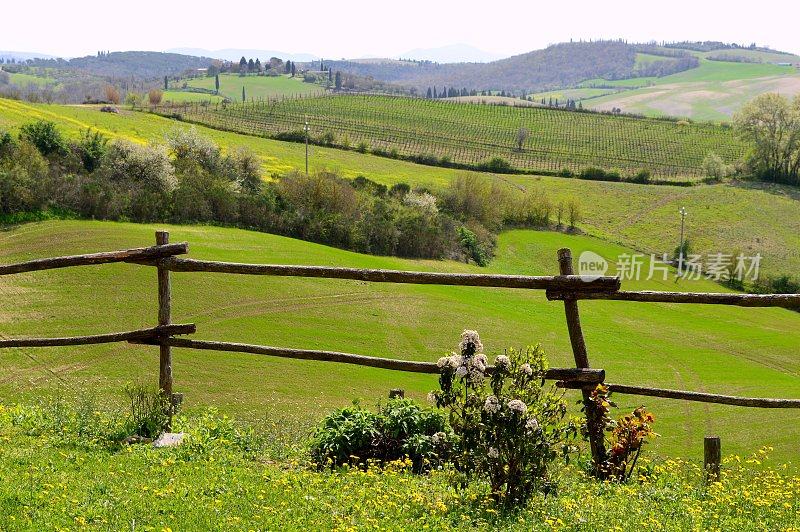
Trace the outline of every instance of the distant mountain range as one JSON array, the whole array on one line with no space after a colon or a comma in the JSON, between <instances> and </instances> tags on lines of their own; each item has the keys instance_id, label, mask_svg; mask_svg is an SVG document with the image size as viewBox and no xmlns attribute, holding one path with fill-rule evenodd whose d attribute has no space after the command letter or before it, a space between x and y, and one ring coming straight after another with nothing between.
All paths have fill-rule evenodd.
<instances>
[{"instance_id":1,"label":"distant mountain range","mask_svg":"<svg viewBox=\"0 0 800 532\"><path fill-rule=\"evenodd\" d=\"M464 44L455 44L433 48L419 48L408 51L398 56L403 59L424 60L440 63L485 63L501 59L506 57L502 55L484 51L472 46Z\"/></svg>"},{"instance_id":2,"label":"distant mountain range","mask_svg":"<svg viewBox=\"0 0 800 532\"><path fill-rule=\"evenodd\" d=\"M0 59L7 60L12 59L16 61L25 61L29 59L51 59L56 57L48 54L34 52L12 51L0 51Z\"/></svg>"},{"instance_id":3,"label":"distant mountain range","mask_svg":"<svg viewBox=\"0 0 800 532\"><path fill-rule=\"evenodd\" d=\"M319 55L307 53L292 53L274 50L254 49L239 49L233 48L214 50L210 50L198 48L173 48L165 51L166 52L193 56L206 57L230 61L239 61L240 57L253 58L258 58L263 61L273 57L299 62L307 62L320 59Z\"/></svg>"}]
</instances>

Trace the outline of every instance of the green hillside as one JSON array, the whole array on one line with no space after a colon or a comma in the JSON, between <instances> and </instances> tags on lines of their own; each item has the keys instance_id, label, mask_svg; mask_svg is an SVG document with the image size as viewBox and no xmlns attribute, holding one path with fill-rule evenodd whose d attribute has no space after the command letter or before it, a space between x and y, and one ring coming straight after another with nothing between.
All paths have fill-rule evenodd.
<instances>
[{"instance_id":1,"label":"green hillside","mask_svg":"<svg viewBox=\"0 0 800 532\"><path fill-rule=\"evenodd\" d=\"M257 76L253 75L241 76L234 74L219 74L221 95L233 101L242 101L242 90L244 86L246 98L254 100L279 97L318 94L324 92L323 88L318 85L303 82L302 78L285 76ZM186 80L187 86L209 90L215 90L215 77L199 77Z\"/></svg>"},{"instance_id":2,"label":"green hillside","mask_svg":"<svg viewBox=\"0 0 800 532\"><path fill-rule=\"evenodd\" d=\"M795 251L800 245L800 206L796 190L791 187L743 184L684 187L649 186L625 183L612 183L550 177L476 174L512 186L537 190L548 196L554 204L563 199L577 199L583 213L582 230L601 238L650 253L672 252L679 238L678 210L683 206L688 209L687 234L696 253L727 253L738 249L747 253L762 253L762 271L773 274L792 273L800 269L800 257ZM163 142L167 134L175 128L186 128L194 126L150 114L122 110L119 114L101 113L96 107L79 106L37 105L0 99L0 129L13 129L37 119L54 120L70 137L77 138L88 127L95 128L114 138L122 138L138 142ZM351 178L362 175L389 186L399 182L440 190L463 171L415 164L357 152L311 146L310 170L331 169ZM225 148L244 146L254 150L260 156L265 176L278 175L304 166L304 149L303 145L231 133L195 126L201 134L211 138Z\"/></svg>"},{"instance_id":3,"label":"green hillside","mask_svg":"<svg viewBox=\"0 0 800 532\"><path fill-rule=\"evenodd\" d=\"M592 165L607 169L619 169L628 177L646 168L659 178L702 177L702 161L711 150L730 162L743 156L745 147L728 129L708 124L691 124L588 113L580 113L548 108L470 105L424 99L384 96L346 95L314 98L299 98L211 107L195 105L175 110L168 107L159 110L166 114L179 113L183 119L226 130L262 136L290 135L301 139L304 121L308 119L311 135L320 142L341 147L357 148L394 156L429 158L437 161L478 166L499 157L515 168L523 171L558 172L566 168L576 173ZM521 127L530 133L518 150L517 135Z\"/></svg>"},{"instance_id":4,"label":"green hillside","mask_svg":"<svg viewBox=\"0 0 800 532\"><path fill-rule=\"evenodd\" d=\"M590 80L582 84L588 87L596 86L641 87L636 89L590 99L584 102L584 106L599 110L621 109L625 112L657 116L664 115L686 117L701 120L729 120L734 112L755 96L767 92L778 92L790 95L800 93L800 70L791 66L781 66L770 63L749 63L709 60L702 57L698 68L659 78L637 78L618 81ZM793 56L786 56L783 61L790 62ZM737 55L745 51L731 51ZM758 59L759 55L754 55L753 60Z\"/></svg>"},{"instance_id":5,"label":"green hillside","mask_svg":"<svg viewBox=\"0 0 800 532\"><path fill-rule=\"evenodd\" d=\"M298 279L182 273L173 276L173 320L198 323L198 338L336 350L405 359L432 360L451 349L463 327L478 329L490 354L507 347L542 342L554 366L572 364L561 303L547 301L542 292L458 287L394 285L318 279ZM758 396L800 397L800 363L796 356L800 315L786 310L610 302L582 302L584 330L593 366L606 368L609 381ZM436 385L434 377L334 364L276 359L251 355L175 350L174 373L178 389L185 392L188 406L211 405L254 421L290 415L297 419L315 419L328 410L360 396L370 403L384 396L389 388L402 387L419 400ZM0 280L3 294L13 295L15 305L2 311L3 336L83 334L129 329L154 324L156 317L155 271L127 264L7 275ZM545 232L517 231L501 234L497 260L486 270L451 262L414 261L361 255L286 238L239 230L205 227L169 227L172 241L190 241L190 257L230 261L471 272L483 271L522 274L553 274L556 270L556 249L569 245L575 254L591 249L612 260L629 250L591 238ZM103 394L119 394L123 382L144 378L154 383L159 366L152 347L109 344L76 348L10 349L2 351L4 376L0 384L0 395L8 401L59 389L72 393L89 387ZM727 452L749 453L762 445L773 445L781 458L793 456L800 418L792 411L765 412L701 404L620 397L621 407L628 408L646 402L658 415L658 452L695 458L700 454L704 434L721 433ZM62 254L150 245L156 226L97 222L65 221L23 225L2 233L0 264ZM720 290L706 281L676 284L671 280L624 282L624 288L671 290ZM740 430L744 422L756 430Z\"/></svg>"}]
</instances>

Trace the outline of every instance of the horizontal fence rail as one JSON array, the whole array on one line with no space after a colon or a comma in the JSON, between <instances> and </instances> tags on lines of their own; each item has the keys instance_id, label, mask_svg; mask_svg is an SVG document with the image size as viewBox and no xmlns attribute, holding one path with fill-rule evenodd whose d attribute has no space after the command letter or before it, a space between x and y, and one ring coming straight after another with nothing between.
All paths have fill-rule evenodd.
<instances>
[{"instance_id":1,"label":"horizontal fence rail","mask_svg":"<svg viewBox=\"0 0 800 532\"><path fill-rule=\"evenodd\" d=\"M470 274L429 272L313 266L233 263L191 259L172 258L161 261L160 267L176 272L200 272L276 276L309 277L333 279L343 279L389 283L453 285L466 286L570 291L579 292L614 291L620 289L620 279L616 277L600 277L588 280L576 275L542 276L532 276L489 274Z\"/></svg>"},{"instance_id":2,"label":"horizontal fence rail","mask_svg":"<svg viewBox=\"0 0 800 532\"><path fill-rule=\"evenodd\" d=\"M612 392L627 395L633 395L672 399L737 406L761 408L800 408L800 399L758 398L725 395L679 390L605 383L603 384ZM576 389L586 388L583 384L572 382L560 382L556 384L561 388Z\"/></svg>"},{"instance_id":3,"label":"horizontal fence rail","mask_svg":"<svg viewBox=\"0 0 800 532\"><path fill-rule=\"evenodd\" d=\"M753 294L731 293L701 293L679 292L641 291L591 292L582 291L577 293L563 290L547 290L546 295L549 300L581 299L594 300L611 300L656 303L702 304L726 305L746 307L780 307L792 309L800 308L800 294Z\"/></svg>"},{"instance_id":4,"label":"horizontal fence rail","mask_svg":"<svg viewBox=\"0 0 800 532\"><path fill-rule=\"evenodd\" d=\"M167 338L164 343L173 347L230 352L237 352L255 354L294 359L337 362L399 371L432 374L437 374L441 371L436 363L375 357L331 351L286 348L229 342L209 341L175 338ZM565 381L582 384L595 384L602 383L605 378L605 371L601 369L561 368L549 368L545 374L547 380ZM131 343L162 345L158 341L134 339ZM493 372L493 366L488 366L487 373Z\"/></svg>"},{"instance_id":5,"label":"horizontal fence rail","mask_svg":"<svg viewBox=\"0 0 800 532\"><path fill-rule=\"evenodd\" d=\"M195 324L172 324L130 331L83 336L51 338L34 338L0 339L0 348L69 346L108 343L153 339L173 335L192 334L196 332Z\"/></svg>"},{"instance_id":6,"label":"horizontal fence rail","mask_svg":"<svg viewBox=\"0 0 800 532\"><path fill-rule=\"evenodd\" d=\"M89 265L95 265L122 262L133 263L188 253L188 242L170 244L116 251L38 259L9 265L0 265L0 275L16 274L26 272Z\"/></svg>"}]
</instances>

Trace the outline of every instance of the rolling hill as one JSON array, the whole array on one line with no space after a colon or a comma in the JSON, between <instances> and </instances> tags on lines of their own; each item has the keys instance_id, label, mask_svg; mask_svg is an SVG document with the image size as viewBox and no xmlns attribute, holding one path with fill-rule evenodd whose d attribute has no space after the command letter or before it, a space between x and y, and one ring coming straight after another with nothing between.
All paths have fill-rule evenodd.
<instances>
[{"instance_id":1,"label":"rolling hill","mask_svg":"<svg viewBox=\"0 0 800 532\"><path fill-rule=\"evenodd\" d=\"M607 89L615 86L628 89L594 98L590 97L583 99L583 105L589 108L600 110L620 109L624 112L642 114L649 116L674 116L705 120L727 121L742 105L756 96L768 92L776 92L791 97L800 93L800 70L793 66L783 66L769 62L758 63L712 60L702 56L699 68L659 78L638 78L621 81L597 80L586 80L582 85L586 87L603 87ZM749 55L755 58L761 57L775 60L779 58L792 63L794 57L762 53Z\"/></svg>"},{"instance_id":2,"label":"rolling hill","mask_svg":"<svg viewBox=\"0 0 800 532\"><path fill-rule=\"evenodd\" d=\"M563 200L576 199L582 211L581 229L589 234L649 253L672 252L679 236L678 210L683 206L689 211L687 233L694 250L700 254L737 251L763 254L762 271L769 274L794 274L800 267L800 196L794 187L741 183L677 187L605 182L523 175L502 175L469 172L484 179L542 194L555 204ZM52 120L71 138L79 138L87 128L93 128L110 137L133 141L162 143L168 133L176 128L196 128L199 133L212 139L226 149L246 146L260 156L264 176L276 176L304 166L304 145L221 131L167 119L153 114L122 110L119 114L101 113L97 107L30 104L0 98L0 130L17 131L20 126L38 119ZM310 146L310 170L333 170L350 179L362 175L388 186L401 182L441 191L464 170L425 166L395 159L319 146Z\"/></svg>"},{"instance_id":3,"label":"rolling hill","mask_svg":"<svg viewBox=\"0 0 800 532\"><path fill-rule=\"evenodd\" d=\"M566 171L578 173L590 167L619 171L628 178L645 169L657 177L676 180L705 178L701 163L711 151L730 163L742 158L746 147L728 128L706 124L693 124L543 108L473 105L447 101L374 95L336 95L284 99L219 106L196 105L174 109L170 107L156 108L156 112L221 129L254 135L303 140L303 123L308 122L312 139L324 144L445 165L464 165L471 168L490 168L493 160L498 171L509 171L556 173ZM517 140L521 127L529 133L520 146Z\"/></svg>"},{"instance_id":4,"label":"rolling hill","mask_svg":"<svg viewBox=\"0 0 800 532\"><path fill-rule=\"evenodd\" d=\"M298 279L182 273L173 275L173 320L198 324L197 338L323 349L417 360L434 360L454 347L462 328L477 328L490 355L504 348L542 342L554 366L572 364L562 304L547 301L542 293L521 290L379 284L319 279ZM755 396L800 397L800 364L796 356L800 315L788 310L592 301L582 303L582 319L592 364L606 369L609 381ZM360 396L369 404L384 396L389 388L402 387L419 400L435 385L435 377L336 364L176 349L173 359L177 389L186 393L187 406L212 405L250 421L311 420ZM0 278L1 292L14 297L15 305L2 313L3 336L85 334L147 326L156 320L154 270L127 264L36 272ZM308 264L437 271L554 274L557 248L569 245L575 254L587 249L612 259L631 250L588 237L518 230L501 234L497 260L486 270L454 262L414 261L362 255L286 238L226 228L168 226L172 241L190 241L191 257L240 262ZM118 395L124 382L143 379L154 383L159 366L152 347L107 343L83 348L4 349L0 399L17 401L29 395L66 393L89 388L102 395ZM655 444L657 454L699 457L704 434L721 434L727 453L748 454L762 445L774 445L776 458L794 457L800 419L795 411L782 410L768 416L756 410L620 396L620 407L627 409L645 402L656 413L661 437ZM155 226L104 222L60 221L21 225L1 233L0 262L7 263L39 257L151 245ZM671 280L623 282L625 288L668 290L720 290L708 281L678 283Z\"/></svg>"}]
</instances>

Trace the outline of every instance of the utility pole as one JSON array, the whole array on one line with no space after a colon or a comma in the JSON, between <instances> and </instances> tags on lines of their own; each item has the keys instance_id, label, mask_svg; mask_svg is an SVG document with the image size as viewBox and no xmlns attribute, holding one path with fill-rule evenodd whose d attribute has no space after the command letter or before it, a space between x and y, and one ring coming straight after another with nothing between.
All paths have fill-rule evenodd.
<instances>
[{"instance_id":1,"label":"utility pole","mask_svg":"<svg viewBox=\"0 0 800 532\"><path fill-rule=\"evenodd\" d=\"M307 114L305 117L304 132L305 130L305 170L307 176L308 174L308 158L309 136L309 123L307 119Z\"/></svg>"},{"instance_id":2,"label":"utility pole","mask_svg":"<svg viewBox=\"0 0 800 532\"><path fill-rule=\"evenodd\" d=\"M680 275L683 269L684 259L684 232L685 218L687 214L685 207L681 207L679 211L681 218L680 246L679 248L678 271Z\"/></svg>"}]
</instances>

